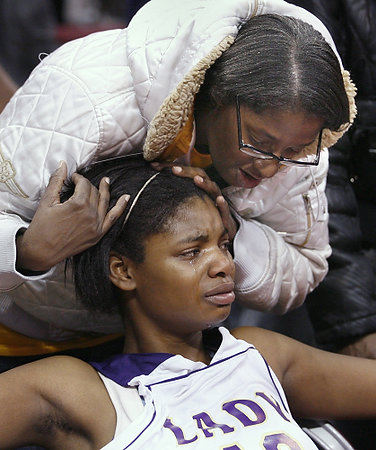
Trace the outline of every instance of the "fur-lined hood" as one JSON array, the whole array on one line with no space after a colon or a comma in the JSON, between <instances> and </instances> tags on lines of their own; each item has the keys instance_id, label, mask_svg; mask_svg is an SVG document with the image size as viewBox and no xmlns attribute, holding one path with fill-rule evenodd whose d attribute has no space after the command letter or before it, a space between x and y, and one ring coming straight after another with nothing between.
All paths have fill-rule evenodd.
<instances>
[{"instance_id":1,"label":"fur-lined hood","mask_svg":"<svg viewBox=\"0 0 376 450\"><path fill-rule=\"evenodd\" d=\"M176 137L192 110L195 96L204 80L205 72L214 62L233 42L241 25L254 15L273 13L295 17L309 23L320 31L339 57L329 33L318 19L306 11L281 0L194 0L185 3L180 0L152 0L141 9L128 26L128 49L132 49L128 57L130 66L135 82L136 95L141 113L147 123L147 135L144 145L145 159L152 160L159 156L163 151ZM349 98L350 108L350 122L354 119L356 112L354 99L355 89L348 72L343 70L344 82ZM329 147L335 143L349 126L345 123L339 133L324 129L322 146ZM145 80L141 84L138 80Z\"/></svg>"}]
</instances>

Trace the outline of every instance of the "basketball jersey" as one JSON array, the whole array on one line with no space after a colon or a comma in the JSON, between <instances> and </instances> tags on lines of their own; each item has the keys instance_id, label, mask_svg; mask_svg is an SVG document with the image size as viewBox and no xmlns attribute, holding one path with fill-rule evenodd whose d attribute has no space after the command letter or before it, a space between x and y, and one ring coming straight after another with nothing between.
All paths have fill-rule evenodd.
<instances>
[{"instance_id":1,"label":"basketball jersey","mask_svg":"<svg viewBox=\"0 0 376 450\"><path fill-rule=\"evenodd\" d=\"M112 387L108 391L117 413L117 422L127 426L117 426L114 439L103 448L109 450L129 449L166 450L170 449L235 450L257 449L274 450L318 449L292 418L285 395L276 376L255 347L232 336L226 328L215 329L221 342L209 365L184 358L180 355L162 354L143 354L119 355L105 363L93 364L104 380L108 379ZM131 421L122 419L128 406L119 407L119 399L125 403L130 401L129 387L136 387L144 405Z\"/></svg>"}]
</instances>

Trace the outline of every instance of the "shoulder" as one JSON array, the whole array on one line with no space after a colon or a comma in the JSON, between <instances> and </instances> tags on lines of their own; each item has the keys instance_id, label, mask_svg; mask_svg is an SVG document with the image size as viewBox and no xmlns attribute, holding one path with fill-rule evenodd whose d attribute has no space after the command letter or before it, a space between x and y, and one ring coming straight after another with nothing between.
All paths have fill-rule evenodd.
<instances>
[{"instance_id":1,"label":"shoulder","mask_svg":"<svg viewBox=\"0 0 376 450\"><path fill-rule=\"evenodd\" d=\"M53 405L59 409L70 410L79 412L92 403L105 400L107 394L103 384L98 374L92 366L78 359L67 356L55 356L42 359L16 368L6 373L1 375L2 380L6 378L16 387L18 386L43 398L48 404ZM83 403L77 399L83 398L83 393L85 393L88 400Z\"/></svg>"},{"instance_id":2,"label":"shoulder","mask_svg":"<svg viewBox=\"0 0 376 450\"><path fill-rule=\"evenodd\" d=\"M36 382L40 383L41 380L54 379L55 383L62 379L66 382L72 379L75 383L79 382L80 377L84 376L88 378L88 380L95 377L96 371L88 364L76 358L68 356L55 356L44 358L39 360L16 368L15 371L26 374L30 377L30 382Z\"/></svg>"},{"instance_id":3,"label":"shoulder","mask_svg":"<svg viewBox=\"0 0 376 450\"><path fill-rule=\"evenodd\" d=\"M116 424L116 414L106 390L99 376L91 366L75 358L59 356L44 359L12 369L0 375L0 422L3 426L0 430L0 448L7 448L19 443L29 444L33 442L49 447L80 448L79 445L101 447L112 438Z\"/></svg>"},{"instance_id":4,"label":"shoulder","mask_svg":"<svg viewBox=\"0 0 376 450\"><path fill-rule=\"evenodd\" d=\"M61 405L66 410L70 409L86 415L92 406L96 406L103 405L109 397L101 379L95 369L87 363L76 358L65 356L54 356L36 362L29 365L28 372L34 383L38 383L38 388L43 392L43 396L55 405Z\"/></svg>"},{"instance_id":5,"label":"shoulder","mask_svg":"<svg viewBox=\"0 0 376 450\"><path fill-rule=\"evenodd\" d=\"M250 326L242 326L230 330L230 332L235 338L243 340L255 346L260 352L264 352L269 353L269 348L274 346L279 339L279 334L261 328Z\"/></svg>"},{"instance_id":6,"label":"shoulder","mask_svg":"<svg viewBox=\"0 0 376 450\"><path fill-rule=\"evenodd\" d=\"M243 340L253 345L265 359L272 368L280 381L282 382L285 373L291 361L291 346L295 341L278 333L256 327L249 327L246 326L233 329L230 332L235 338Z\"/></svg>"},{"instance_id":7,"label":"shoulder","mask_svg":"<svg viewBox=\"0 0 376 450\"><path fill-rule=\"evenodd\" d=\"M68 428L75 430L80 434L93 437L94 441L97 434L101 435L108 427L111 431L115 423L113 407L105 386L94 368L85 362L69 356L55 356L43 359L19 368L19 373L14 373L18 378L22 372L22 377L25 387L44 403L44 411L43 416L56 418L55 428L59 428L60 423L66 423Z\"/></svg>"},{"instance_id":8,"label":"shoulder","mask_svg":"<svg viewBox=\"0 0 376 450\"><path fill-rule=\"evenodd\" d=\"M81 38L75 39L62 45L49 55L42 59L40 67L46 66L44 65L59 67L68 71L73 74L80 74L87 71L87 64L99 68L109 62L109 58L113 56L122 56L124 61L124 55L123 48L119 49L113 48L115 46L120 46L125 44L126 38L126 33L125 29L117 29L115 30L107 30L90 34ZM82 58L85 57L85 71L83 71ZM97 82L100 78L96 77Z\"/></svg>"}]
</instances>

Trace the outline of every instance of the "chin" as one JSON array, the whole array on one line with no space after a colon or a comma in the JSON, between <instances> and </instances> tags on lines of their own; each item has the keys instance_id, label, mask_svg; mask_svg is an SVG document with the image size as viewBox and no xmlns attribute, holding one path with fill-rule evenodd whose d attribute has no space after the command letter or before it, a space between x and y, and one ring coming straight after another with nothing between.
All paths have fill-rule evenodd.
<instances>
[{"instance_id":1,"label":"chin","mask_svg":"<svg viewBox=\"0 0 376 450\"><path fill-rule=\"evenodd\" d=\"M220 315L219 315L215 318L213 318L209 323L208 321L204 329L208 329L213 328L219 326L229 317L231 310L231 306L227 306L227 305L220 308L223 310Z\"/></svg>"}]
</instances>

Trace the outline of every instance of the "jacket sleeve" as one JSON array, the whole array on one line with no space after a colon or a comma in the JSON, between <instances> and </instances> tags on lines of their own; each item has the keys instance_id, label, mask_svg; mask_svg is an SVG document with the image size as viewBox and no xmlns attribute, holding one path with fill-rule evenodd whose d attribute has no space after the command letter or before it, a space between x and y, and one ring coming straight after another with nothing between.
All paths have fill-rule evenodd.
<instances>
[{"instance_id":1,"label":"jacket sleeve","mask_svg":"<svg viewBox=\"0 0 376 450\"><path fill-rule=\"evenodd\" d=\"M324 278L328 269L327 259L331 252L328 240L328 217L325 191L327 164L327 152L313 183L299 183L266 213L251 219L246 219L237 214L240 227L234 241L234 252L237 271L236 278L237 296L244 305L250 308L263 311L271 311L282 314L301 305L307 296Z\"/></svg>"},{"instance_id":2,"label":"jacket sleeve","mask_svg":"<svg viewBox=\"0 0 376 450\"><path fill-rule=\"evenodd\" d=\"M16 234L22 229L27 228L28 224L17 216L1 213L0 216L0 291L7 291L17 287L21 282L29 280L42 279L51 276L52 270L35 276L27 276L21 273L16 270Z\"/></svg>"},{"instance_id":3,"label":"jacket sleeve","mask_svg":"<svg viewBox=\"0 0 376 450\"><path fill-rule=\"evenodd\" d=\"M99 156L103 158L128 151L142 140L144 124L137 109L132 80L126 61L124 49L126 39L124 30L112 30L107 32L91 35L64 45L47 57L38 65L24 85L14 95L0 116L0 247L1 251L0 266L0 291L13 289L23 282L33 279L45 278L49 273L36 277L26 277L16 271L16 258L15 237L18 230L29 225L51 174L57 169L60 159L67 163L69 176L78 168Z\"/></svg>"},{"instance_id":4,"label":"jacket sleeve","mask_svg":"<svg viewBox=\"0 0 376 450\"><path fill-rule=\"evenodd\" d=\"M0 245L2 256L0 260L0 290L11 290L24 281L32 279L16 271L16 255L15 238L19 229L27 227L35 211L42 192L48 183L50 176L57 167L60 160L66 160L71 174L79 164L83 163L86 156L94 151L98 144L99 124L89 99L78 83L73 80L64 71L41 67L15 95L5 109L0 118L0 164L1 168L0 197ZM68 115L71 108L78 112L78 120L65 122L60 118ZM65 101L67 91L71 92L71 101ZM52 96L44 94L54 89L56 94Z\"/></svg>"}]
</instances>

